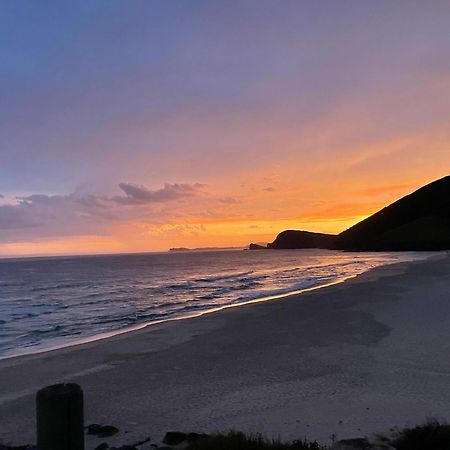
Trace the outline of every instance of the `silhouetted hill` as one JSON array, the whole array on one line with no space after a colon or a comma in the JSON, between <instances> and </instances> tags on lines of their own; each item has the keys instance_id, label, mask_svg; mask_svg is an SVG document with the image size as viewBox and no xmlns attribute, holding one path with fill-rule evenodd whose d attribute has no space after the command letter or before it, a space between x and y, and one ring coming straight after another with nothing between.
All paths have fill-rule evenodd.
<instances>
[{"instance_id":1,"label":"silhouetted hill","mask_svg":"<svg viewBox=\"0 0 450 450\"><path fill-rule=\"evenodd\" d=\"M291 249L314 248L330 248L337 237L334 235L304 231L290 230L282 232L278 235L273 243L267 245L267 248L276 249Z\"/></svg>"},{"instance_id":2,"label":"silhouetted hill","mask_svg":"<svg viewBox=\"0 0 450 450\"><path fill-rule=\"evenodd\" d=\"M431 183L404 197L336 236L325 234L290 230L280 233L272 244L268 244L268 248L277 249L322 248L334 249L366 251L437 250L443 250L450 249L450 175Z\"/></svg>"},{"instance_id":3,"label":"silhouetted hill","mask_svg":"<svg viewBox=\"0 0 450 450\"><path fill-rule=\"evenodd\" d=\"M334 245L336 249L374 250L437 250L450 249L450 175L431 183L404 197L350 228L339 235Z\"/></svg>"}]
</instances>

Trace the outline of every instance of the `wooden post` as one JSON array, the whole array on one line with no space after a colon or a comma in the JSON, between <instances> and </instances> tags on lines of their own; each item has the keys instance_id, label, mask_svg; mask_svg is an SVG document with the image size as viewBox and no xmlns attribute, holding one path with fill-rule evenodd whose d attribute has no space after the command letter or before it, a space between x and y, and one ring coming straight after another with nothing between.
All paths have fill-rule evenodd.
<instances>
[{"instance_id":1,"label":"wooden post","mask_svg":"<svg viewBox=\"0 0 450 450\"><path fill-rule=\"evenodd\" d=\"M56 384L39 390L36 396L37 430L37 450L84 450L84 431L83 408L83 392L79 385L71 383L67 384Z\"/></svg>"}]
</instances>

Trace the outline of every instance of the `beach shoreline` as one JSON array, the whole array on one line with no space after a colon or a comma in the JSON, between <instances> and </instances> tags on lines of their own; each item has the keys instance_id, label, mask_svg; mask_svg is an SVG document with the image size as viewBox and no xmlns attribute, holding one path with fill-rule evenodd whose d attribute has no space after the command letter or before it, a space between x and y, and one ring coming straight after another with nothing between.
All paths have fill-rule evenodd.
<instances>
[{"instance_id":1,"label":"beach shoreline","mask_svg":"<svg viewBox=\"0 0 450 450\"><path fill-rule=\"evenodd\" d=\"M21 347L0 354L0 361L5 359L49 352L75 346L84 345L89 343L111 338L119 335L131 333L153 326L168 322L189 319L221 311L226 309L239 307L267 301L282 299L294 296L339 284L357 277L382 265L400 264L404 262L417 261L432 258L440 253L437 252L427 252L423 253L400 253L400 261L390 260L378 266L368 268L360 273L349 275L341 275L328 281L298 288L293 288L289 290L282 290L276 293L267 293L264 295L253 297L232 303L227 303L213 307L192 311L170 317L145 321L119 328L79 337L75 337L71 336L56 338L49 342L43 341L36 345Z\"/></svg>"},{"instance_id":2,"label":"beach shoreline","mask_svg":"<svg viewBox=\"0 0 450 450\"><path fill-rule=\"evenodd\" d=\"M86 398L86 421L112 423L123 431L110 442L115 445L152 436L155 443L169 429L204 432L223 431L232 428L291 439L305 436L326 442L332 433L345 438L365 434L443 413L449 400L444 389L450 366L445 357L446 330L444 326L446 289L450 286L448 253L443 252L429 259L381 266L341 283L271 301L258 301L183 320L168 321L104 339L45 352L0 359L0 442L19 444L34 442L34 395L38 388L57 382L68 381L78 382L84 389ZM409 401L405 395L393 395L407 379L422 386ZM438 333L426 339L417 332L432 319ZM422 299L426 296L436 303L435 308L424 308ZM405 320L405 316L418 327L415 331ZM392 407L387 413L383 404L390 401ZM90 437L88 444L94 447L95 439ZM414 370L422 376L414 377Z\"/></svg>"}]
</instances>

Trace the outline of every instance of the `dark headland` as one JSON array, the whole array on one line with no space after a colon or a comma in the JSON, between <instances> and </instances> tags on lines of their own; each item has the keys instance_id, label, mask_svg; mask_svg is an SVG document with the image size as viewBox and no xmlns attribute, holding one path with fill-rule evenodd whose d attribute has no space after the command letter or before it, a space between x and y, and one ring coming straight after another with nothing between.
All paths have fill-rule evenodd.
<instances>
[{"instance_id":1,"label":"dark headland","mask_svg":"<svg viewBox=\"0 0 450 450\"><path fill-rule=\"evenodd\" d=\"M434 251L450 249L450 175L433 182L400 199L350 228L337 235L291 230L281 232L272 243L266 246L270 249L293 249L314 248L361 251Z\"/></svg>"}]
</instances>

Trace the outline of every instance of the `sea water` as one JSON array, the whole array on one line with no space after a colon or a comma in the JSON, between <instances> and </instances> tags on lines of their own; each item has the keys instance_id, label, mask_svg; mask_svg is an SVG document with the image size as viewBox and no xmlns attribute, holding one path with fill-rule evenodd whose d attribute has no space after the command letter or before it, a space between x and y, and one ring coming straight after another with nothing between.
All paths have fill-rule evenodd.
<instances>
[{"instance_id":1,"label":"sea water","mask_svg":"<svg viewBox=\"0 0 450 450\"><path fill-rule=\"evenodd\" d=\"M416 253L353 253L322 250L262 250L252 251L234 250L228 251L179 252L96 256L7 259L0 260L0 357L29 353L72 344L113 334L163 320L183 318L219 308L246 303L255 299L263 299L330 284L355 276L377 266L425 257Z\"/></svg>"}]
</instances>

